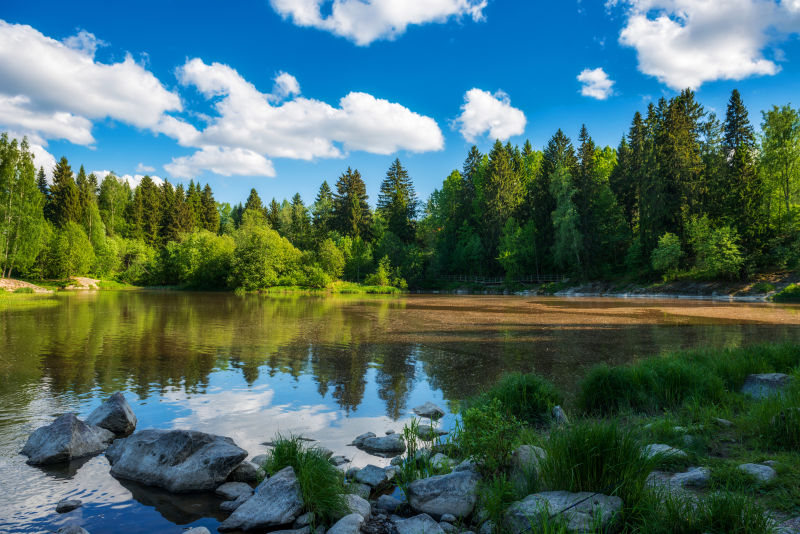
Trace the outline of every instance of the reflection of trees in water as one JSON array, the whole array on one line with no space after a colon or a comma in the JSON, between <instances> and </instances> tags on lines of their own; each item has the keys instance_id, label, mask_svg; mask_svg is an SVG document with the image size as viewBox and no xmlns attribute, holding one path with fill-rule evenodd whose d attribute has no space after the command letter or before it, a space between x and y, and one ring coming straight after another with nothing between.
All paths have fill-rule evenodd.
<instances>
[{"instance_id":1,"label":"reflection of trees in water","mask_svg":"<svg viewBox=\"0 0 800 534\"><path fill-rule=\"evenodd\" d=\"M59 306L0 312L0 395L12 392L23 402L31 402L43 380L55 394L82 395L98 387L105 392L126 388L143 397L178 387L193 393L208 388L210 374L216 369L239 369L249 385L258 381L260 373L314 376L320 395L330 395L346 412L354 411L363 402L370 368L375 367L375 381L388 416L396 418L403 414L416 378L416 364L420 361L433 389L440 389L450 401L466 398L510 371L537 372L553 378L562 389L573 389L585 368L599 361L620 363L657 352L696 346L732 346L798 335L796 326L745 325L709 320L704 324L615 325L571 324L552 327L513 325L500 330L485 326L440 332L405 322L397 328L393 311L403 307L403 299L361 299L296 296L284 297L234 296L226 293L102 293L65 296Z\"/></svg>"}]
</instances>

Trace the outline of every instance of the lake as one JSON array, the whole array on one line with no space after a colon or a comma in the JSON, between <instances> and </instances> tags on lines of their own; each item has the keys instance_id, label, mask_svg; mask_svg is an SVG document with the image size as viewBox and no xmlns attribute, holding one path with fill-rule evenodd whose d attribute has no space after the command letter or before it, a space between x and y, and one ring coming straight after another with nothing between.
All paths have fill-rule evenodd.
<instances>
[{"instance_id":1,"label":"lake","mask_svg":"<svg viewBox=\"0 0 800 534\"><path fill-rule=\"evenodd\" d=\"M393 297L238 296L224 293L125 291L62 294L39 305L0 308L0 532L52 532L69 520L78 520L90 533L179 533L189 526L206 526L213 532L223 516L214 512L220 500L208 495L177 496L112 478L104 455L52 469L31 468L18 453L31 431L70 410L84 417L112 392L122 390L139 419L138 428L188 428L230 436L252 456L269 450L262 443L280 433L302 435L352 459L355 466L388 463L347 445L355 436L368 431L402 430L412 407L430 400L450 410L443 423L451 426L460 401L497 381L505 372L534 371L551 379L569 395L587 368L598 362L620 363L668 350L696 347L724 347L790 339L800 341L800 307L685 300L572 299L527 297L416 295ZM64 497L84 500L83 507L64 515L55 514L55 504Z\"/></svg>"}]
</instances>

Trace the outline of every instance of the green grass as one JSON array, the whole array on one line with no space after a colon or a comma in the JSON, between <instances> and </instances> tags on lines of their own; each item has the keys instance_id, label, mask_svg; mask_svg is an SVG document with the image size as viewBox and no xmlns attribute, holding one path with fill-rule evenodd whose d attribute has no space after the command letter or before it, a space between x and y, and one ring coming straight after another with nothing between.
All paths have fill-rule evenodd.
<instances>
[{"instance_id":1,"label":"green grass","mask_svg":"<svg viewBox=\"0 0 800 534\"><path fill-rule=\"evenodd\" d=\"M775 450L790 451L800 451L800 370L794 373L794 382L784 394L776 395L767 398L753 404L747 419L747 424L752 433L759 437L767 447Z\"/></svg>"},{"instance_id":2,"label":"green grass","mask_svg":"<svg viewBox=\"0 0 800 534\"><path fill-rule=\"evenodd\" d=\"M0 311L5 310L21 310L32 309L41 307L56 306L59 302L53 293L48 293L8 292L0 289Z\"/></svg>"},{"instance_id":3,"label":"green grass","mask_svg":"<svg viewBox=\"0 0 800 534\"><path fill-rule=\"evenodd\" d=\"M33 288L29 287L19 287L12 293L19 294L34 294L35 292Z\"/></svg>"},{"instance_id":4,"label":"green grass","mask_svg":"<svg viewBox=\"0 0 800 534\"><path fill-rule=\"evenodd\" d=\"M800 302L800 284L791 284L781 291L773 296L772 299L775 302L784 302L793 303Z\"/></svg>"},{"instance_id":5,"label":"green grass","mask_svg":"<svg viewBox=\"0 0 800 534\"><path fill-rule=\"evenodd\" d=\"M331 464L315 447L307 447L300 438L279 436L273 441L274 446L263 466L266 472L271 475L288 466L293 468L298 479L307 510L314 513L314 519L322 524L329 524L346 514L346 502L344 498L346 491L342 472Z\"/></svg>"},{"instance_id":6,"label":"green grass","mask_svg":"<svg viewBox=\"0 0 800 534\"><path fill-rule=\"evenodd\" d=\"M773 291L777 288L773 284L766 282L759 282L755 284L749 289L753 292L760 293L768 293Z\"/></svg>"},{"instance_id":7,"label":"green grass","mask_svg":"<svg viewBox=\"0 0 800 534\"><path fill-rule=\"evenodd\" d=\"M505 376L494 386L469 403L473 406L483 405L493 400L499 401L503 411L524 423L536 426L546 426L551 420L553 407L563 402L562 397L553 384L545 379L534 374L527 374L513 373Z\"/></svg>"}]
</instances>

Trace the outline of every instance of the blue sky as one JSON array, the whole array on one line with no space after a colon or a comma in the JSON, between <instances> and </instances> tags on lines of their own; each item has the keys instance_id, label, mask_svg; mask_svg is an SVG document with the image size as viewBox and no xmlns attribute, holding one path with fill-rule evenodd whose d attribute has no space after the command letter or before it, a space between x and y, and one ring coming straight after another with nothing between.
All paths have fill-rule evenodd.
<instances>
[{"instance_id":1,"label":"blue sky","mask_svg":"<svg viewBox=\"0 0 800 534\"><path fill-rule=\"evenodd\" d=\"M731 89L739 88L756 124L765 108L793 101L798 85L800 1L794 0L620 0L612 1L448 0L236 0L223 3L175 0L119 2L28 2L5 2L0 16L0 128L32 139L40 163L66 155L74 166L83 163L88 171L114 171L119 175L149 174L179 182L194 178L211 184L219 201L239 202L255 187L264 199L289 197L297 191L310 204L323 178L332 184L348 165L361 170L373 203L382 177L396 156L407 166L424 200L463 159L472 142L487 151L496 136L522 144L527 137L539 149L559 127L574 138L583 122L598 143L616 146L636 110L644 110L651 100L673 95L680 87L693 86L705 107L722 115Z\"/></svg>"}]
</instances>

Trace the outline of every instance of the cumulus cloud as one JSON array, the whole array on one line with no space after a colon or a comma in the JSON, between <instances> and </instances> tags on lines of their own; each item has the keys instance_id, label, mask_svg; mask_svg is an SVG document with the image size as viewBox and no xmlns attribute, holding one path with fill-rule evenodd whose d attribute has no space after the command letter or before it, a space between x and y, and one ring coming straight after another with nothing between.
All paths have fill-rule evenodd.
<instances>
[{"instance_id":1,"label":"cumulus cloud","mask_svg":"<svg viewBox=\"0 0 800 534\"><path fill-rule=\"evenodd\" d=\"M273 96L275 100L280 101L284 99L301 93L299 82L293 75L285 72L281 72L275 77L275 81L273 91Z\"/></svg>"},{"instance_id":2,"label":"cumulus cloud","mask_svg":"<svg viewBox=\"0 0 800 534\"><path fill-rule=\"evenodd\" d=\"M225 176L239 175L250 176L263 176L272 177L276 175L273 164L263 156L251 150L239 148L205 147L203 149L189 156L174 158L171 163L165 165L165 169L173 176L177 178L191 178L206 170Z\"/></svg>"},{"instance_id":3,"label":"cumulus cloud","mask_svg":"<svg viewBox=\"0 0 800 534\"><path fill-rule=\"evenodd\" d=\"M360 150L377 154L390 154L400 150L420 152L442 149L444 144L442 133L434 120L411 111L401 105L360 92L352 92L341 99L337 108L319 100L297 96L293 99L276 104L276 94L290 95L299 92L299 83L290 75L282 73L276 79L276 90L271 94L262 93L230 66L217 63L207 64L195 57L177 70L181 84L194 86L206 98L213 101L218 115L209 119L208 125L192 139L190 145L203 149L193 156L175 159L166 169L176 176L202 169L221 168L222 161L231 164L232 174L240 174L247 169L258 169L260 175L271 176L275 171L265 157L276 157L306 160L321 158L342 157L347 150Z\"/></svg>"},{"instance_id":4,"label":"cumulus cloud","mask_svg":"<svg viewBox=\"0 0 800 534\"><path fill-rule=\"evenodd\" d=\"M478 137L488 133L489 138L505 141L512 136L519 135L524 132L527 121L523 112L511 106L510 97L501 90L493 94L473 87L464 95L464 103L461 108L462 113L454 122L462 135L468 142L475 142Z\"/></svg>"},{"instance_id":5,"label":"cumulus cloud","mask_svg":"<svg viewBox=\"0 0 800 534\"><path fill-rule=\"evenodd\" d=\"M611 80L602 68L585 69L578 75L577 80L582 83L581 92L582 95L600 100L604 100L613 94L613 86L615 82Z\"/></svg>"},{"instance_id":6,"label":"cumulus cloud","mask_svg":"<svg viewBox=\"0 0 800 534\"><path fill-rule=\"evenodd\" d=\"M606 4L611 8L620 4L626 8L626 21L619 37L620 44L636 49L640 71L657 79L673 89L697 88L706 82L723 79L738 80L757 75L774 75L781 69L775 60L765 57L764 53L769 45L779 42L800 29L800 2L796 0L634 0L611 0Z\"/></svg>"},{"instance_id":7,"label":"cumulus cloud","mask_svg":"<svg viewBox=\"0 0 800 534\"><path fill-rule=\"evenodd\" d=\"M285 19L289 19L298 26L321 29L346 38L361 46L366 46L377 40L384 39L393 39L404 33L410 25L420 25L428 23L442 23L454 18L468 17L477 22L483 19L483 12L487 5L488 0L271 0L272 8ZM327 17L322 15L323 5L331 11Z\"/></svg>"},{"instance_id":8,"label":"cumulus cloud","mask_svg":"<svg viewBox=\"0 0 800 534\"><path fill-rule=\"evenodd\" d=\"M43 168L48 181L52 181L52 175L56 162L55 157L40 144L36 143L30 143L30 149L31 153L34 157L34 164L37 169Z\"/></svg>"},{"instance_id":9,"label":"cumulus cloud","mask_svg":"<svg viewBox=\"0 0 800 534\"><path fill-rule=\"evenodd\" d=\"M146 165L140 162L137 166L136 171L138 173L151 173L155 172L156 169L154 167Z\"/></svg>"},{"instance_id":10,"label":"cumulus cloud","mask_svg":"<svg viewBox=\"0 0 800 534\"><path fill-rule=\"evenodd\" d=\"M52 139L65 139L76 144L87 145L94 142L91 132L91 120L110 118L138 127L160 132L175 129L175 118L168 116L166 112L179 111L183 108L179 96L167 90L155 76L127 55L123 61L109 64L99 63L94 58L97 47L104 44L93 35L84 31L61 42L44 35L30 26L10 23L0 20L0 125Z\"/></svg>"}]
</instances>

